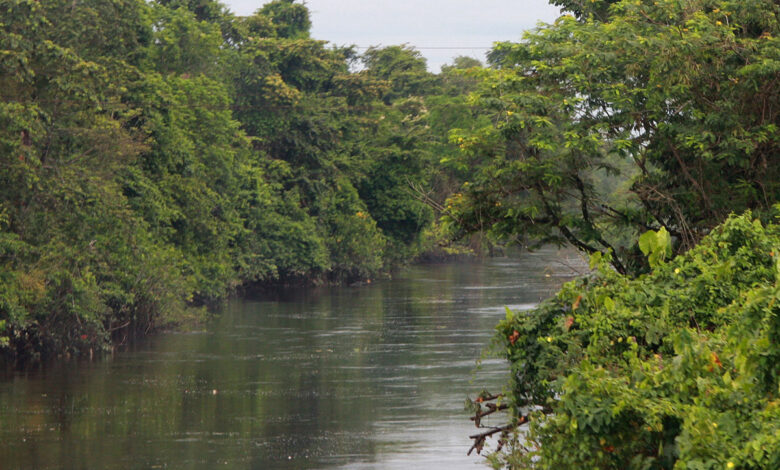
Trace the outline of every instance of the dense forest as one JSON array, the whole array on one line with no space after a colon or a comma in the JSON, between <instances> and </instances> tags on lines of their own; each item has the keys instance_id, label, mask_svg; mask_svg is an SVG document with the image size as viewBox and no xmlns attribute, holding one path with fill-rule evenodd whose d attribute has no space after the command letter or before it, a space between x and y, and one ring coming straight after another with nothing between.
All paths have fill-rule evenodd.
<instances>
[{"instance_id":1,"label":"dense forest","mask_svg":"<svg viewBox=\"0 0 780 470\"><path fill-rule=\"evenodd\" d=\"M491 435L501 444L489 457L495 468L780 469L780 224L780 132L780 5L771 0L550 0L563 11L556 23L537 27L520 41L495 43L486 64L464 57L432 74L420 53L407 45L367 49L336 47L310 37L310 12L296 0L273 0L248 17L236 17L216 0L10 1L0 3L0 349L10 358L35 358L53 354L83 354L187 318L200 306L237 290L269 285L362 282L452 244L537 247L550 244L574 246L589 257L593 273L565 285L558 294L532 311L509 313L496 329L495 351L511 363L511 386L504 394L483 394L473 403L476 419L508 407L509 423L475 434L474 448L481 451Z\"/></svg>"},{"instance_id":2,"label":"dense forest","mask_svg":"<svg viewBox=\"0 0 780 470\"><path fill-rule=\"evenodd\" d=\"M566 243L589 255L594 273L565 285L556 296L533 310L508 314L497 328L495 351L511 363L511 386L502 396L483 392L472 404L476 421L506 405L512 413L509 424L489 427L474 435L474 450L482 450L489 436L496 436L499 450L489 456L495 468L560 469L780 469L780 309L779 171L780 51L780 5L764 0L553 1L566 13L554 23L525 34L523 42L495 44L472 99L481 110L494 112L492 126L452 132L475 172L449 200L442 222L457 233L487 231L493 239L525 244Z\"/></svg>"},{"instance_id":3,"label":"dense forest","mask_svg":"<svg viewBox=\"0 0 780 470\"><path fill-rule=\"evenodd\" d=\"M369 49L362 54L309 38L310 14L304 5L288 0L271 1L250 17L235 17L217 1L55 1L13 0L0 4L0 156L0 346L7 354L26 357L52 353L83 353L182 319L192 306L217 299L238 288L258 285L364 281L420 256L435 244L433 200L441 203L459 179L457 170L438 167L438 160L459 152L446 136L450 127L472 126L473 112L465 97L477 82L458 73L480 63L464 57L438 74L429 73L420 52L401 46Z\"/></svg>"}]
</instances>

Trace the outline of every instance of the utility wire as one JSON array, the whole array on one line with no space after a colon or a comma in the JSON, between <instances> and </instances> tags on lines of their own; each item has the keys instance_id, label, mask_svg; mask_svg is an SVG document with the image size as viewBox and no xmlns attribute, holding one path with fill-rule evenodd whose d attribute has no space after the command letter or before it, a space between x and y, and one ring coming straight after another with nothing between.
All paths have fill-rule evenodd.
<instances>
[{"instance_id":1,"label":"utility wire","mask_svg":"<svg viewBox=\"0 0 780 470\"><path fill-rule=\"evenodd\" d=\"M402 44L408 46L412 49L419 50L492 50L492 47L482 46L418 46ZM359 49L370 49L374 48L385 47L385 46L380 45L378 46L350 46Z\"/></svg>"}]
</instances>

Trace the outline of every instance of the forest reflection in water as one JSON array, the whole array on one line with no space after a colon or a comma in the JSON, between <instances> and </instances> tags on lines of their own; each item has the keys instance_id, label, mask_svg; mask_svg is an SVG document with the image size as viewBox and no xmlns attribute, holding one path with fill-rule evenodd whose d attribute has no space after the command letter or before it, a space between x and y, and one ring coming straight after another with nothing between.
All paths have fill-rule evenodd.
<instances>
[{"instance_id":1,"label":"forest reflection in water","mask_svg":"<svg viewBox=\"0 0 780 470\"><path fill-rule=\"evenodd\" d=\"M413 465L428 469L478 468L482 458L466 455L474 428L463 409L464 399L485 387L498 391L506 382L506 366L502 361L486 360L476 372L475 365L489 341L495 324L505 315L504 308L528 309L550 294L577 269L585 269L576 254L547 249L513 258L495 258L482 261L410 267L393 281L379 281L367 286L284 291L274 300L234 300L227 303L211 325L198 332L157 335L112 358L90 362L57 363L35 370L8 372L0 379L0 461L3 469L125 469L174 468L203 469L408 468Z\"/></svg>"}]
</instances>

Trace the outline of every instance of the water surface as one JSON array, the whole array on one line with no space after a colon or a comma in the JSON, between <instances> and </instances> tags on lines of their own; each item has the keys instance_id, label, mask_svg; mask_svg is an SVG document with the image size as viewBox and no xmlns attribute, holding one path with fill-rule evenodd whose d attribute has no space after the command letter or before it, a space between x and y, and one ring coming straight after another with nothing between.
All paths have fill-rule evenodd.
<instances>
[{"instance_id":1,"label":"water surface","mask_svg":"<svg viewBox=\"0 0 780 470\"><path fill-rule=\"evenodd\" d=\"M516 258L496 258L478 262L420 266L407 269L396 279L360 287L286 291L275 300L232 300L225 305L216 320L199 332L158 335L110 358L88 362L61 362L31 371L0 373L0 467L4 469L326 469L478 469L482 458L466 455L474 429L463 409L465 398L484 388L499 391L507 380L505 363L487 359L477 371L474 366L490 339L494 325L505 316L504 305L523 311L551 294L580 263L573 254L544 250Z\"/></svg>"}]
</instances>

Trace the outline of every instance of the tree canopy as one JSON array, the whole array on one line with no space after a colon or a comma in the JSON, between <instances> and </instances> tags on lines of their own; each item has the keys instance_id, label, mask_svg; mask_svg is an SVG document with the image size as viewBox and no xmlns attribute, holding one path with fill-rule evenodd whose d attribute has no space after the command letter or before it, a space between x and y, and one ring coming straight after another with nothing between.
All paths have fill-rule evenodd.
<instances>
[{"instance_id":1,"label":"tree canopy","mask_svg":"<svg viewBox=\"0 0 780 470\"><path fill-rule=\"evenodd\" d=\"M565 285L553 298L526 312L510 312L497 328L496 352L511 363L511 384L504 398L483 393L473 404L476 421L505 404L511 411L510 423L476 434L475 449L482 450L488 435L499 435L500 449L489 456L494 468L767 469L780 466L777 351L778 216L778 86L778 4L762 0L559 1L552 1L568 14L527 34L521 43L497 43L489 55L490 68L471 72L479 87L471 98L478 110L492 116L490 124L468 130L453 129L450 140L462 148L453 165L475 169L447 203L443 222L454 237L486 231L495 242L530 246L552 243L571 245L590 255L592 273Z\"/></svg>"},{"instance_id":2,"label":"tree canopy","mask_svg":"<svg viewBox=\"0 0 780 470\"><path fill-rule=\"evenodd\" d=\"M480 87L473 100L494 115L494 122L474 132L454 131L451 139L463 148L463 160L479 170L451 200L451 225L463 233L488 230L496 239L527 244L569 243L589 253L612 251L614 265L620 272L641 272L647 267L635 243L640 232L663 227L673 236L675 254L691 248L731 212L752 209L759 214L769 209L780 194L778 172L777 94L778 12L776 3L758 0L738 1L685 1L559 2L574 13L527 34L521 43L498 43L490 54L491 69L479 72Z\"/></svg>"},{"instance_id":3,"label":"tree canopy","mask_svg":"<svg viewBox=\"0 0 780 470\"><path fill-rule=\"evenodd\" d=\"M486 235L494 244L570 244L589 255L595 272L564 286L556 296L530 312L510 313L497 329L498 353L511 362L512 383L507 398L513 421L499 429L506 447L490 456L494 465L513 468L762 469L780 467L778 416L778 281L780 168L779 151L780 6L771 0L552 0L567 14L526 34L522 41L496 43L485 66L463 57L433 74L420 53L410 46L373 47L360 55L354 47L334 47L310 37L311 19L304 2L273 0L248 17L235 17L217 0L7 1L0 3L0 352L11 359L91 353L195 314L195 308L243 287L366 281L448 242Z\"/></svg>"},{"instance_id":4,"label":"tree canopy","mask_svg":"<svg viewBox=\"0 0 780 470\"><path fill-rule=\"evenodd\" d=\"M497 329L496 348L511 361L513 421L522 425L520 433L505 437L508 451L490 456L496 467L547 469L559 468L698 469L771 469L780 465L780 417L777 406L780 323L777 319L778 281L780 277L780 227L775 223L765 226L749 214L730 218L684 255L657 266L653 273L632 279L614 272L605 259L593 258L596 273L566 284L560 292L531 312L508 313Z\"/></svg>"},{"instance_id":5,"label":"tree canopy","mask_svg":"<svg viewBox=\"0 0 780 470\"><path fill-rule=\"evenodd\" d=\"M193 311L187 307L216 299L237 288L263 284L354 282L378 276L414 258L434 242L428 231L435 215L412 188L427 188L450 178L436 168L437 152L455 153L456 147L447 141L444 111L463 98L471 82L449 82L450 74L432 75L418 52L407 47L374 48L364 55L310 38L310 16L305 4L291 0L270 1L248 18L234 17L221 3L211 0L50 1L13 0L0 4L0 348L9 356L32 357L49 353L81 353L124 341L129 335L157 328ZM442 202L448 189L441 185L434 197ZM365 63L362 71L350 70L355 60Z\"/></svg>"}]
</instances>

